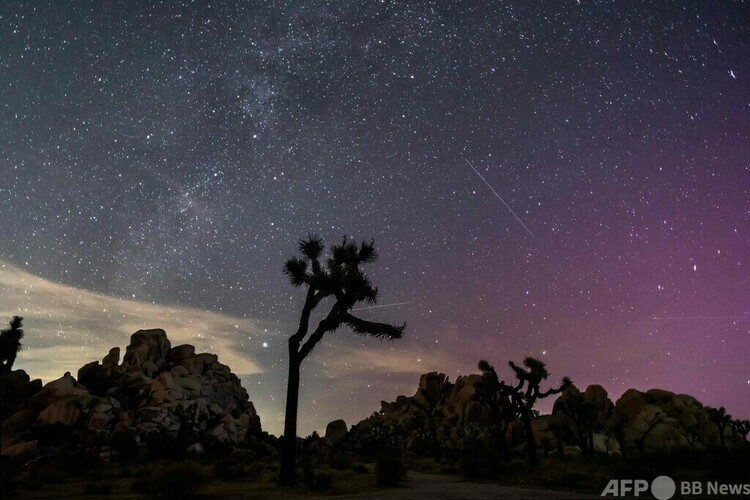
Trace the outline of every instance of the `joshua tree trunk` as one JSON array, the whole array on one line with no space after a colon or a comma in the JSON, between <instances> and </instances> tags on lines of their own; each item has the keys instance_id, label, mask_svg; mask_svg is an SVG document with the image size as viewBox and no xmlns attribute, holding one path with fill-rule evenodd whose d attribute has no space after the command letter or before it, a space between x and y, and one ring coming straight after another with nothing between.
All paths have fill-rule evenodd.
<instances>
[{"instance_id":1,"label":"joshua tree trunk","mask_svg":"<svg viewBox=\"0 0 750 500\"><path fill-rule=\"evenodd\" d=\"M440 446L437 436L437 428L434 415L429 413L428 420L430 429L432 445L433 449L433 456L435 461L439 463L441 459Z\"/></svg>"},{"instance_id":2,"label":"joshua tree trunk","mask_svg":"<svg viewBox=\"0 0 750 500\"><path fill-rule=\"evenodd\" d=\"M507 442L506 433L509 425L507 421L503 421L503 422L499 427L499 432L497 437L499 449L502 456L505 457L509 456L509 451Z\"/></svg>"},{"instance_id":3,"label":"joshua tree trunk","mask_svg":"<svg viewBox=\"0 0 750 500\"><path fill-rule=\"evenodd\" d=\"M296 484L296 457L297 445L296 441L297 435L297 419L299 392L300 376L300 362L298 352L298 346L290 338L289 347L289 366L284 429L284 435L282 445L282 455L280 475L278 483L279 486L291 486Z\"/></svg>"},{"instance_id":4,"label":"joshua tree trunk","mask_svg":"<svg viewBox=\"0 0 750 500\"><path fill-rule=\"evenodd\" d=\"M531 417L528 412L524 412L521 418L524 428L527 447L528 456L530 465L534 466L538 465L537 449L532 427L531 422Z\"/></svg>"}]
</instances>

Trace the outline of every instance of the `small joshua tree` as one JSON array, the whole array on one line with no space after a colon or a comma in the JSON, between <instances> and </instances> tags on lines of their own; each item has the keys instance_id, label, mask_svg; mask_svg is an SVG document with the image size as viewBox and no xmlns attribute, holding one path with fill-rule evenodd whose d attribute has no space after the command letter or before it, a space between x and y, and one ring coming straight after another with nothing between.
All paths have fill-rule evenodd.
<instances>
[{"instance_id":1,"label":"small joshua tree","mask_svg":"<svg viewBox=\"0 0 750 500\"><path fill-rule=\"evenodd\" d=\"M590 455L593 451L593 435L597 417L597 407L593 402L586 400L585 395L574 388L568 391L556 401L553 410L553 415L562 412L573 420L575 427L580 438L580 442L582 450L585 455Z\"/></svg>"},{"instance_id":2,"label":"small joshua tree","mask_svg":"<svg viewBox=\"0 0 750 500\"><path fill-rule=\"evenodd\" d=\"M10 323L10 328L0 331L0 373L6 373L10 372L18 354L22 346L21 341L24 335L22 327L22 322L23 318L19 316L14 316Z\"/></svg>"},{"instance_id":3,"label":"small joshua tree","mask_svg":"<svg viewBox=\"0 0 750 500\"><path fill-rule=\"evenodd\" d=\"M517 366L510 360L509 365L514 371L519 382L511 388L510 396L513 403L520 409L520 415L524 428L529 461L532 466L538 465L537 450L531 423L534 406L538 399L542 399L555 394L559 394L572 383L568 377L564 377L560 386L556 388L552 388L541 392L540 385L549 376L544 362L532 357L526 357L523 362L525 368Z\"/></svg>"},{"instance_id":4,"label":"small joshua tree","mask_svg":"<svg viewBox=\"0 0 750 500\"><path fill-rule=\"evenodd\" d=\"M489 407L495 427L494 436L498 444L501 454L507 455L508 451L508 447L506 437L507 430L511 422L521 415L521 409L514 402L511 398L512 388L499 379L494 367L485 360L478 361L478 367L482 373L482 379L477 388L478 399Z\"/></svg>"},{"instance_id":5,"label":"small joshua tree","mask_svg":"<svg viewBox=\"0 0 750 500\"><path fill-rule=\"evenodd\" d=\"M745 420L735 419L730 422L730 424L735 431L739 434L747 441L747 436L750 431L750 420Z\"/></svg>"},{"instance_id":6,"label":"small joshua tree","mask_svg":"<svg viewBox=\"0 0 750 500\"><path fill-rule=\"evenodd\" d=\"M725 433L726 427L730 425L732 421L731 415L727 414L725 408L721 407L718 409L709 407L707 410L710 420L718 427L719 432L721 447L726 450Z\"/></svg>"}]
</instances>

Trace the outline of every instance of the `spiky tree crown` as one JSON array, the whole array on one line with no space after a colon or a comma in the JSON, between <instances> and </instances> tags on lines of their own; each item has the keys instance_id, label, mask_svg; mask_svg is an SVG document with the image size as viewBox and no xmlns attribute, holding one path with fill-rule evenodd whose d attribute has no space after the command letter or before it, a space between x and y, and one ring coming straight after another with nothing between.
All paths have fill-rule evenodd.
<instances>
[{"instance_id":1,"label":"spiky tree crown","mask_svg":"<svg viewBox=\"0 0 750 500\"><path fill-rule=\"evenodd\" d=\"M378 258L372 239L358 244L343 237L340 243L330 246L330 255L322 266L321 261L325 248L321 238L315 235L310 235L305 239L299 241L298 246L301 256L290 259L285 263L283 271L295 287L306 285L312 298L311 303L313 308L324 298L331 296L335 297L337 314L329 317L335 330L342 322L349 326L355 333L390 339L401 338L405 325L397 326L366 321L353 316L349 312L356 303L363 302L374 304L378 297L378 290L360 268L361 264L372 263Z\"/></svg>"},{"instance_id":2,"label":"spiky tree crown","mask_svg":"<svg viewBox=\"0 0 750 500\"><path fill-rule=\"evenodd\" d=\"M341 243L332 245L330 251L331 256L325 261L325 266L320 265L320 258L324 250L323 240L316 236L312 235L298 243L302 256L289 259L284 266L284 272L294 286L308 285L323 297L333 295L347 311L359 302L376 303L378 290L360 268L361 264L374 262L377 258L373 242L364 241L358 245L344 237Z\"/></svg>"}]
</instances>

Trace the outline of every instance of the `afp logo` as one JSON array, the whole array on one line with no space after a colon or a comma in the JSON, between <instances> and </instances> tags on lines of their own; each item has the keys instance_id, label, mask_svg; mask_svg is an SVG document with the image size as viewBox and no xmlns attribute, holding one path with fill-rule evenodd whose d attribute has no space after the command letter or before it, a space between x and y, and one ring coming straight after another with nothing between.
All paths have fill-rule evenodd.
<instances>
[{"instance_id":1,"label":"afp logo","mask_svg":"<svg viewBox=\"0 0 750 500\"><path fill-rule=\"evenodd\" d=\"M646 493L650 490L651 495L658 500L668 500L674 496L676 489L676 484L669 476L659 476L652 481L649 485L648 481L641 479L630 479L610 480L601 494L602 497L611 496L617 497L630 496L639 497L641 494Z\"/></svg>"}]
</instances>

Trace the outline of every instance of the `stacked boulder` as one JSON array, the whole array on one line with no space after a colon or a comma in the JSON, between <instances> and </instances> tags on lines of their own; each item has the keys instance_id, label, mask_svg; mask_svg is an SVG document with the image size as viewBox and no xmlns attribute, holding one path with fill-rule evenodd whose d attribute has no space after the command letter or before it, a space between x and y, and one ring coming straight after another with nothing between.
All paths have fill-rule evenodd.
<instances>
[{"instance_id":1,"label":"stacked boulder","mask_svg":"<svg viewBox=\"0 0 750 500\"><path fill-rule=\"evenodd\" d=\"M172 346L163 329L139 330L133 334L120 365L120 348L113 348L102 361L86 364L79 370L77 380L67 373L61 378L45 385L43 389L22 404L19 410L3 423L3 455L9 446L41 440L62 446L72 442L83 443L85 448L103 448L106 456L109 446L124 447L123 443L140 444L169 442L184 448L200 443L200 449L241 446L261 432L260 420L237 376L213 354L205 353L196 354L193 345ZM26 455L35 447L28 443L23 449Z\"/></svg>"},{"instance_id":2,"label":"stacked boulder","mask_svg":"<svg viewBox=\"0 0 750 500\"><path fill-rule=\"evenodd\" d=\"M381 402L381 411L353 426L354 438L361 441L371 434L373 426L392 428L405 437L405 448L416 451L422 446L429 446L433 431L440 446L449 449L454 449L459 445L469 426L488 426L491 422L489 409L477 399L477 387L481 381L481 376L475 374L458 377L455 383L451 383L445 374L434 372L421 375L418 390L413 397L398 396L395 402Z\"/></svg>"},{"instance_id":3,"label":"stacked boulder","mask_svg":"<svg viewBox=\"0 0 750 500\"><path fill-rule=\"evenodd\" d=\"M708 408L691 396L658 389L641 392L635 389L628 389L617 402L609 425L619 436L626 451L641 452L669 452L679 450L703 451L709 448L720 448L722 444L719 428L712 422ZM724 430L723 446L729 449L738 449L744 445L744 438L728 425Z\"/></svg>"}]
</instances>

